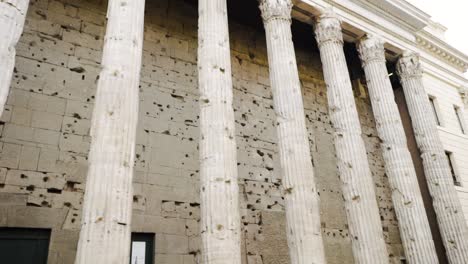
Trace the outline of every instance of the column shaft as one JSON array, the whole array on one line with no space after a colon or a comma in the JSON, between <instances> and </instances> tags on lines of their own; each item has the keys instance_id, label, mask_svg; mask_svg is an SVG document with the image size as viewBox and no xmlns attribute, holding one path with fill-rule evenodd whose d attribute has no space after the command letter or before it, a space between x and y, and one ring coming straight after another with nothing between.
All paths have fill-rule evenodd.
<instances>
[{"instance_id":1,"label":"column shaft","mask_svg":"<svg viewBox=\"0 0 468 264\"><path fill-rule=\"evenodd\" d=\"M240 225L236 149L234 113L232 105L233 101L230 49L226 0L199 0L198 66L200 101L200 173L202 257L202 263L209 264L241 264L240 241Z\"/></svg>"},{"instance_id":2,"label":"column shaft","mask_svg":"<svg viewBox=\"0 0 468 264\"><path fill-rule=\"evenodd\" d=\"M375 191L361 130L358 114L355 103L343 48L343 40L340 22L334 13L329 10L319 18L320 19L316 25L316 38L319 46L323 69L324 77L327 87L327 94L330 119L335 129L334 136L334 141L343 193L354 257L356 263L388 263L388 256L383 234Z\"/></svg>"},{"instance_id":3,"label":"column shaft","mask_svg":"<svg viewBox=\"0 0 468 264\"><path fill-rule=\"evenodd\" d=\"M409 111L416 140L419 149L422 157L424 170L430 193L433 199L433 204L437 217L439 227L449 262L459 264L468 262L468 232L461 205L452 178L450 169L441 140L440 140L436 123L428 98L422 82L422 69L420 65L418 55L413 53L405 53L398 63L397 68L401 81Z\"/></svg>"},{"instance_id":4,"label":"column shaft","mask_svg":"<svg viewBox=\"0 0 468 264\"><path fill-rule=\"evenodd\" d=\"M0 117L3 113L4 109L8 97L15 64L16 46L22 33L29 2L29 0L4 0L0 2L0 77Z\"/></svg>"},{"instance_id":5,"label":"column shaft","mask_svg":"<svg viewBox=\"0 0 468 264\"><path fill-rule=\"evenodd\" d=\"M401 236L406 256L410 263L419 263L423 264L438 263L438 260L434 244L417 179L416 173L408 147L405 133L397 105L394 98L393 91L386 66L384 44L378 37L372 37L360 41L359 51L365 74L377 129L381 142L386 171L392 191L392 200L398 220Z\"/></svg>"},{"instance_id":6,"label":"column shaft","mask_svg":"<svg viewBox=\"0 0 468 264\"><path fill-rule=\"evenodd\" d=\"M89 156L89 165L83 209L81 230L76 260L75 264L112 263L128 264L129 260L131 223L133 195L132 184L138 109L139 82L142 56L145 0L136 0L123 2L122 0L109 0L107 17L108 21L102 60L102 68L98 84L91 128L92 141Z\"/></svg>"},{"instance_id":7,"label":"column shaft","mask_svg":"<svg viewBox=\"0 0 468 264\"><path fill-rule=\"evenodd\" d=\"M292 6L290 1L263 0L260 5L265 27L269 61L271 86L273 91L274 107L276 114L279 151L287 221L287 234L291 263L299 264L312 263L326 263L321 231L319 197L316 186L307 133L300 83L291 31L291 19L290 15Z\"/></svg>"}]
</instances>

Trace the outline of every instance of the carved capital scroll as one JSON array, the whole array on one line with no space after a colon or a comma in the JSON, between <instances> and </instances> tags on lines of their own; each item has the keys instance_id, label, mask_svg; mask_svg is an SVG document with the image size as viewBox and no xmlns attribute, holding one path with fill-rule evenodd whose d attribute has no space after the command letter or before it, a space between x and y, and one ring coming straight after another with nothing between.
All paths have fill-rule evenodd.
<instances>
[{"instance_id":1,"label":"carved capital scroll","mask_svg":"<svg viewBox=\"0 0 468 264\"><path fill-rule=\"evenodd\" d=\"M385 53L384 42L381 38L377 36L368 35L360 41L358 45L358 49L360 58L364 67L369 63L375 61L385 62Z\"/></svg>"},{"instance_id":2,"label":"carved capital scroll","mask_svg":"<svg viewBox=\"0 0 468 264\"><path fill-rule=\"evenodd\" d=\"M284 20L291 21L291 12L293 4L292 4L291 0L260 0L259 8L260 8L262 16L264 22L267 22L273 19L280 19Z\"/></svg>"},{"instance_id":3,"label":"carved capital scroll","mask_svg":"<svg viewBox=\"0 0 468 264\"><path fill-rule=\"evenodd\" d=\"M420 63L419 54L414 52L404 52L404 53L401 57L397 63L397 72L401 79L403 80L413 78L421 78L423 73L423 71Z\"/></svg>"},{"instance_id":4,"label":"carved capital scroll","mask_svg":"<svg viewBox=\"0 0 468 264\"><path fill-rule=\"evenodd\" d=\"M319 47L324 44L330 42L338 43L343 45L343 37L341 25L341 22L338 17L333 10L328 9L317 19L317 23L315 25L315 36Z\"/></svg>"}]
</instances>

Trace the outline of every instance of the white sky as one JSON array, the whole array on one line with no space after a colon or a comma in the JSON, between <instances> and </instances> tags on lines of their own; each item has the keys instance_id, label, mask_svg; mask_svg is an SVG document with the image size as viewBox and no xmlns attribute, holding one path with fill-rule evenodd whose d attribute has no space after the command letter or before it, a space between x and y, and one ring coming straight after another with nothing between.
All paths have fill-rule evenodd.
<instances>
[{"instance_id":1,"label":"white sky","mask_svg":"<svg viewBox=\"0 0 468 264\"><path fill-rule=\"evenodd\" d=\"M468 0L406 0L413 4L430 15L431 15L433 20L442 24L448 28L446 35L446 41L453 46L468 55ZM468 79L468 72L464 74Z\"/></svg>"}]
</instances>

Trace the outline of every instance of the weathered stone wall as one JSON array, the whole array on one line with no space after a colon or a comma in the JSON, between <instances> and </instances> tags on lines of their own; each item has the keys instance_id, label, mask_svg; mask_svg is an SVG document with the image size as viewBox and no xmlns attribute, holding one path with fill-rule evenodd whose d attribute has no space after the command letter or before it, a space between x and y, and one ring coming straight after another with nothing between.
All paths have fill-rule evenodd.
<instances>
[{"instance_id":1,"label":"weathered stone wall","mask_svg":"<svg viewBox=\"0 0 468 264\"><path fill-rule=\"evenodd\" d=\"M19 43L16 67L11 91L0 127L0 226L52 228L49 263L73 263L78 238L81 208L87 169L87 157L90 142L89 131L105 25L106 1L94 0L32 0L24 33ZM135 232L156 233L156 263L187 264L197 262L200 244L199 232L198 151L198 103L196 55L197 51L197 9L181 0L151 0L147 4L144 51L140 93L140 109L134 187L134 214L132 227ZM275 116L269 82L264 33L230 21L239 172L241 196L241 214L244 238L242 246L244 263L288 263L284 211L276 141ZM318 54L309 49L297 49L297 56L303 89L304 101L312 152L321 199L322 223L328 263L353 263L352 256L331 134L332 128L328 119L326 93ZM383 227L393 263L398 263L402 252L398 229L375 129L372 113L368 99L356 97L369 159L375 182Z\"/></svg>"}]
</instances>

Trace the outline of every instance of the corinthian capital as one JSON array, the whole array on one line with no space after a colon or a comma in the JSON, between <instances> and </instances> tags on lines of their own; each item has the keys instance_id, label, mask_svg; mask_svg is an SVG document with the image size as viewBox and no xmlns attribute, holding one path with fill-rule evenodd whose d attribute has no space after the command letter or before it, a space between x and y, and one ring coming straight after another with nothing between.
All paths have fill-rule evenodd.
<instances>
[{"instance_id":1,"label":"corinthian capital","mask_svg":"<svg viewBox=\"0 0 468 264\"><path fill-rule=\"evenodd\" d=\"M329 42L333 42L343 44L343 37L341 25L341 22L337 16L332 9L327 9L318 19L315 25L315 35L319 48L323 44Z\"/></svg>"},{"instance_id":2,"label":"corinthian capital","mask_svg":"<svg viewBox=\"0 0 468 264\"><path fill-rule=\"evenodd\" d=\"M291 19L291 15L292 5L293 7L291 0L260 0L259 8L260 8L263 20L266 22L272 19L281 19L290 21Z\"/></svg>"},{"instance_id":3,"label":"corinthian capital","mask_svg":"<svg viewBox=\"0 0 468 264\"><path fill-rule=\"evenodd\" d=\"M363 65L364 66L369 63L373 61L380 61L385 62L385 56L384 41L380 38L381 37L368 35L360 41L358 47L359 55Z\"/></svg>"},{"instance_id":4,"label":"corinthian capital","mask_svg":"<svg viewBox=\"0 0 468 264\"><path fill-rule=\"evenodd\" d=\"M418 77L421 77L423 73L419 58L419 54L412 52L406 51L400 58L396 65L397 67L397 72L401 79L406 79Z\"/></svg>"}]
</instances>

